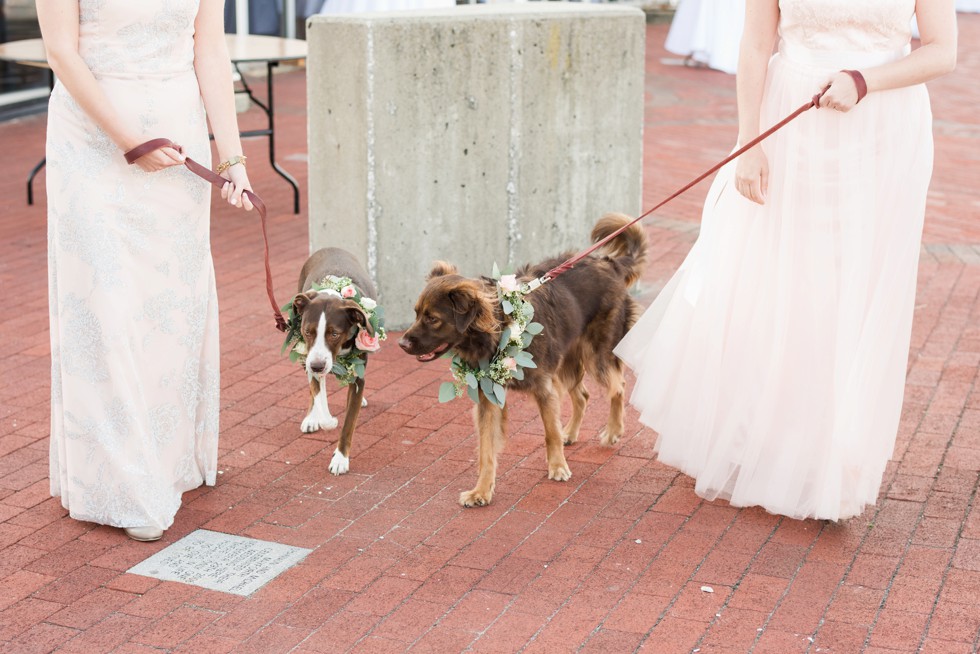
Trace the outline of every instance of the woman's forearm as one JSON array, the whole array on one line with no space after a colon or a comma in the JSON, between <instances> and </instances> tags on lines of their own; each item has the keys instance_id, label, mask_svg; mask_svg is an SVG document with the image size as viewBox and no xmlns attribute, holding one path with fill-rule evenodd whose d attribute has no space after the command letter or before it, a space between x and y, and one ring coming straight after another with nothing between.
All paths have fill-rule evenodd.
<instances>
[{"instance_id":1,"label":"woman's forearm","mask_svg":"<svg viewBox=\"0 0 980 654\"><path fill-rule=\"evenodd\" d=\"M777 0L748 0L746 4L745 25L740 45L736 82L739 133L738 142L742 144L756 137L760 132L760 113L769 59L772 55L779 13Z\"/></svg>"},{"instance_id":2,"label":"woman's forearm","mask_svg":"<svg viewBox=\"0 0 980 654\"><path fill-rule=\"evenodd\" d=\"M110 138L121 150L126 151L138 144L140 135L131 122L123 119L111 104L89 68L79 54L78 43L78 4L57 0L37 0L36 6L43 37L48 65L61 84L82 109Z\"/></svg>"},{"instance_id":3,"label":"woman's forearm","mask_svg":"<svg viewBox=\"0 0 980 654\"><path fill-rule=\"evenodd\" d=\"M926 82L952 71L956 65L957 47L957 33L954 0L919 0L916 4L916 13L922 45L906 57L893 62L861 71L866 81L869 92L879 91L909 86Z\"/></svg>"},{"instance_id":4,"label":"woman's forearm","mask_svg":"<svg viewBox=\"0 0 980 654\"><path fill-rule=\"evenodd\" d=\"M195 48L195 68L203 100L217 148L219 158L223 161L243 153L238 129L231 66L226 46L223 39L218 42L214 42Z\"/></svg>"}]
</instances>

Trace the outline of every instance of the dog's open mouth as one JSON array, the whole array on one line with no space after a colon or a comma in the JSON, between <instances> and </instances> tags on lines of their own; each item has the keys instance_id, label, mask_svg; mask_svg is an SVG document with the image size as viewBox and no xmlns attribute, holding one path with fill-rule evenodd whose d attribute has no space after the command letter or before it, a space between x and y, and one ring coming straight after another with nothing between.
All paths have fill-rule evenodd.
<instances>
[{"instance_id":1,"label":"dog's open mouth","mask_svg":"<svg viewBox=\"0 0 980 654\"><path fill-rule=\"evenodd\" d=\"M433 360L448 350L450 346L448 343L444 343L432 351L425 354L417 355L417 360L421 362L428 362Z\"/></svg>"}]
</instances>

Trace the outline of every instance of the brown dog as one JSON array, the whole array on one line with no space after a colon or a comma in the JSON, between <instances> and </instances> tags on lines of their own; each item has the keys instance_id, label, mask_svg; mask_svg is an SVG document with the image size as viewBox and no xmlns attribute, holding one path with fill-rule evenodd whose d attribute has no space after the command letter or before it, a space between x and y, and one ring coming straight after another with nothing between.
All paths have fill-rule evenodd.
<instances>
[{"instance_id":1,"label":"brown dog","mask_svg":"<svg viewBox=\"0 0 980 654\"><path fill-rule=\"evenodd\" d=\"M544 424L549 479L564 481L572 477L563 453L563 445L576 442L589 395L582 380L586 371L605 388L611 405L607 424L600 437L602 445L612 445L622 437L625 382L622 363L611 352L637 319L638 306L628 293L628 288L639 278L645 261L647 239L641 226L634 225L574 268L525 296L534 308L534 319L545 328L527 347L537 367L524 369L524 380L511 379L507 389L529 393L535 398ZM415 306L416 318L399 343L403 350L423 361L431 361L444 352L452 351L473 367L496 354L501 335L508 322L497 296L496 282L490 278L472 279L460 276L453 265L437 261ZM480 506L490 503L495 486L496 456L505 441L506 407L500 408L481 394L475 415L478 434L478 482L473 490L461 493L460 502L465 506ZM622 214L608 214L598 221L591 234L595 243L631 220ZM517 280L528 283L568 258L564 255L518 271ZM560 400L562 390L571 396L573 410L570 422L563 429L560 422Z\"/></svg>"},{"instance_id":2,"label":"brown dog","mask_svg":"<svg viewBox=\"0 0 980 654\"><path fill-rule=\"evenodd\" d=\"M362 329L374 338L374 330L362 305L338 292L310 289L329 276L349 278L362 296L373 299L378 296L369 276L351 254L339 248L324 248L313 253L304 265L300 274L298 292L293 301L293 313L300 319L300 333L305 344L305 366L310 382L310 408L300 427L304 433L311 433L321 429L334 429L339 422L330 413L326 398L325 376L331 372L338 357L350 353L356 342L362 344L359 333ZM330 472L336 475L348 473L351 441L360 409L363 405L364 379L361 375L349 383L345 419L340 438L329 467ZM364 354L365 366L368 354Z\"/></svg>"}]
</instances>

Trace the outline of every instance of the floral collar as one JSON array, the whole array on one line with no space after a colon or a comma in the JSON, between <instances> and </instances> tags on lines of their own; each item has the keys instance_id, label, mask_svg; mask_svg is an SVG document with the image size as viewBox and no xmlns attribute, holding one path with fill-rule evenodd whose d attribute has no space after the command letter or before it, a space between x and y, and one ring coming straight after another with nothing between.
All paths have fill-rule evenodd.
<instances>
[{"instance_id":1,"label":"floral collar","mask_svg":"<svg viewBox=\"0 0 980 654\"><path fill-rule=\"evenodd\" d=\"M376 351L380 348L380 341L386 340L387 336L384 324L384 312L374 299L364 296L349 277L338 277L330 275L313 284L311 290L332 294L342 298L353 300L363 309L374 332L374 336L359 326L352 348L336 357L331 372L342 386L349 385L359 378L364 378L366 361L365 354ZM295 313L291 302L281 308L287 319L288 328L282 348L284 354L288 349L290 362L298 362L305 367L305 359L308 352L306 343L301 334L301 319Z\"/></svg>"},{"instance_id":2,"label":"floral collar","mask_svg":"<svg viewBox=\"0 0 980 654\"><path fill-rule=\"evenodd\" d=\"M451 372L455 381L442 383L439 390L439 402L447 402L462 396L464 390L473 401L478 403L480 391L494 405L503 408L506 400L506 385L511 379L524 380L524 368L536 368L532 354L526 350L534 337L543 331L543 325L533 322L534 308L524 297L532 290L528 283L518 283L514 274L501 275L495 263L492 276L497 282L497 292L503 311L511 320L501 335L497 350L490 359L482 359L476 368L468 364L457 354L452 357Z\"/></svg>"}]
</instances>

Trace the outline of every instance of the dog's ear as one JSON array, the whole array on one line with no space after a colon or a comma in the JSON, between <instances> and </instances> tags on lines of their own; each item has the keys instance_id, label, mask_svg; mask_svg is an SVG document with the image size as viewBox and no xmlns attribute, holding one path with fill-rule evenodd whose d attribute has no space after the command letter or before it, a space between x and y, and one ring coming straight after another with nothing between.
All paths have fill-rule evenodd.
<instances>
[{"instance_id":1,"label":"dog's ear","mask_svg":"<svg viewBox=\"0 0 980 654\"><path fill-rule=\"evenodd\" d=\"M456 318L456 331L461 334L465 333L479 316L483 308L479 298L475 294L472 289L463 286L449 291L449 300L453 306L453 313Z\"/></svg>"},{"instance_id":2,"label":"dog's ear","mask_svg":"<svg viewBox=\"0 0 980 654\"><path fill-rule=\"evenodd\" d=\"M443 261L435 261L433 267L426 277L427 281L437 277L458 273L458 268L453 264Z\"/></svg>"},{"instance_id":3,"label":"dog's ear","mask_svg":"<svg viewBox=\"0 0 980 654\"><path fill-rule=\"evenodd\" d=\"M309 290L304 293L300 293L295 296L293 300L293 309L294 315L298 316L301 315L310 302L317 297L317 292L313 290Z\"/></svg>"},{"instance_id":4,"label":"dog's ear","mask_svg":"<svg viewBox=\"0 0 980 654\"><path fill-rule=\"evenodd\" d=\"M345 300L341 307L347 312L351 322L361 326L372 336L374 335L374 329L364 309L356 302L352 300Z\"/></svg>"}]
</instances>

